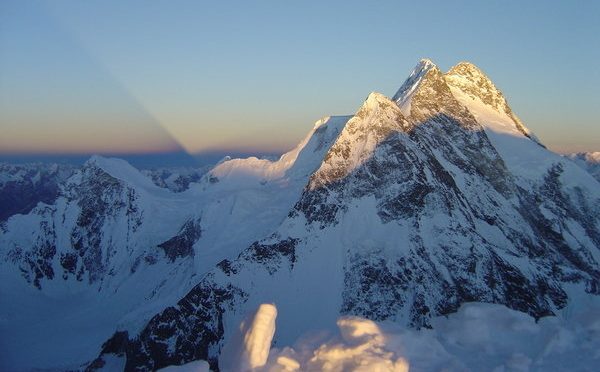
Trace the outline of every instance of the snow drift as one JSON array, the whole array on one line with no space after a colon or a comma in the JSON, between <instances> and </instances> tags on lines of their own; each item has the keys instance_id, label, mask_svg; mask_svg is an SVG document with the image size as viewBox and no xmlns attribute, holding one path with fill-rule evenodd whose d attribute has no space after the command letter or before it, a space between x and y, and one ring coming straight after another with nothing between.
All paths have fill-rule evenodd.
<instances>
[{"instance_id":1,"label":"snow drift","mask_svg":"<svg viewBox=\"0 0 600 372\"><path fill-rule=\"evenodd\" d=\"M434 319L434 328L418 330L403 328L389 322L375 322L364 318L348 316L339 318L337 322L338 331L311 332L302 336L291 346L267 349L274 326L275 307L271 305L260 305L252 325L245 333L247 343L238 356L228 355L237 361L222 371L259 371L278 372L301 371L385 371L395 372L422 371L541 371L555 370L593 371L600 361L600 303L582 305L582 310L574 313L566 313L558 317L544 317L537 322L526 314L509 309L502 305L479 303L465 303L456 314ZM176 372L188 371L192 364L164 370ZM248 358L248 350L260 351L260 359ZM260 364L248 365L250 360L260 360Z\"/></svg>"}]
</instances>

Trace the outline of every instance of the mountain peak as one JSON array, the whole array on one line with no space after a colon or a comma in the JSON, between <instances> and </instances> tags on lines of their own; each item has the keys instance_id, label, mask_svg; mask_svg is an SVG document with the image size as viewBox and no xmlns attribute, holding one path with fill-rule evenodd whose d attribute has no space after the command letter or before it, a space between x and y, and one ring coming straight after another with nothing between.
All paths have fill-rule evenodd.
<instances>
[{"instance_id":1,"label":"mountain peak","mask_svg":"<svg viewBox=\"0 0 600 372\"><path fill-rule=\"evenodd\" d=\"M371 92L367 97L363 103L363 107L375 107L380 105L381 103L386 102L390 102L390 99L384 95L380 93L376 92Z\"/></svg>"},{"instance_id":2,"label":"mountain peak","mask_svg":"<svg viewBox=\"0 0 600 372\"><path fill-rule=\"evenodd\" d=\"M427 69L425 73L420 76L405 93L398 98L396 102L403 114L411 121L412 125L419 125L426 122L432 118L442 116L452 117L460 123L468 127L473 128L476 124L475 118L471 115L465 107L458 102L451 92L444 75L435 65L431 65L423 64ZM412 75L408 80L411 80Z\"/></svg>"},{"instance_id":3,"label":"mountain peak","mask_svg":"<svg viewBox=\"0 0 600 372\"><path fill-rule=\"evenodd\" d=\"M510 122L512 120L514 127L506 129L501 127L502 131L514 131L532 139L539 144L539 142L523 124L517 116L512 111L503 95L490 79L476 66L469 62L460 62L449 70L444 76L446 81L452 92L457 98L460 101L472 111L482 111L475 106L479 105L490 108L501 116L507 117Z\"/></svg>"},{"instance_id":4,"label":"mountain peak","mask_svg":"<svg viewBox=\"0 0 600 372\"><path fill-rule=\"evenodd\" d=\"M371 92L367 97L355 115L359 119L364 119L371 116L377 117L381 115L387 116L388 115L403 117L402 113L398 111L398 107L395 102L388 97L380 93L376 92Z\"/></svg>"},{"instance_id":5,"label":"mountain peak","mask_svg":"<svg viewBox=\"0 0 600 372\"><path fill-rule=\"evenodd\" d=\"M487 76L477 66L470 62L466 61L462 61L455 65L448 71L447 75L461 75L466 77L470 76L472 77L479 76L484 76L487 80Z\"/></svg>"},{"instance_id":6,"label":"mountain peak","mask_svg":"<svg viewBox=\"0 0 600 372\"><path fill-rule=\"evenodd\" d=\"M437 67L437 65L430 59L426 58L422 58L416 67L420 67L428 69L435 67Z\"/></svg>"},{"instance_id":7,"label":"mountain peak","mask_svg":"<svg viewBox=\"0 0 600 372\"><path fill-rule=\"evenodd\" d=\"M391 100L395 100L405 116L410 116L410 106L411 98L423 80L430 72L440 72L437 66L429 59L421 59L409 76L401 86Z\"/></svg>"},{"instance_id":8,"label":"mountain peak","mask_svg":"<svg viewBox=\"0 0 600 372\"><path fill-rule=\"evenodd\" d=\"M137 186L147 189L159 189L148 177L144 176L141 172L126 161L122 159L97 155L92 155L84 164L83 169L97 168L112 177Z\"/></svg>"},{"instance_id":9,"label":"mountain peak","mask_svg":"<svg viewBox=\"0 0 600 372\"><path fill-rule=\"evenodd\" d=\"M337 138L326 154L320 167L311 177L308 188L312 190L335 182L344 178L371 157L377 146L394 132L407 132L410 128L408 121L394 101L382 94L372 91L353 117L348 120Z\"/></svg>"},{"instance_id":10,"label":"mountain peak","mask_svg":"<svg viewBox=\"0 0 600 372\"><path fill-rule=\"evenodd\" d=\"M498 111L508 113L510 110L504 97L489 78L476 66L469 62L460 62L449 70L445 75L445 77L449 85L460 89L466 93L481 100L485 104L492 107Z\"/></svg>"}]
</instances>

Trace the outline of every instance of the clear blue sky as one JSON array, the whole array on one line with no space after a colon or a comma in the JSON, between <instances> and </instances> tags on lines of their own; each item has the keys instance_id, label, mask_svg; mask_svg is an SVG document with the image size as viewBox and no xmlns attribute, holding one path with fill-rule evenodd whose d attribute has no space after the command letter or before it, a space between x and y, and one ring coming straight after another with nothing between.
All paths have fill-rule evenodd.
<instances>
[{"instance_id":1,"label":"clear blue sky","mask_svg":"<svg viewBox=\"0 0 600 372\"><path fill-rule=\"evenodd\" d=\"M512 108L545 143L557 151L600 150L600 1L342 1L44 1L2 0L0 10L0 152L136 152L173 150L182 147L192 152L225 149L266 152L285 150L295 145L321 116L353 113L371 90L391 96L421 57L431 58L445 71L459 61L469 60L484 70L506 95Z\"/></svg>"}]
</instances>

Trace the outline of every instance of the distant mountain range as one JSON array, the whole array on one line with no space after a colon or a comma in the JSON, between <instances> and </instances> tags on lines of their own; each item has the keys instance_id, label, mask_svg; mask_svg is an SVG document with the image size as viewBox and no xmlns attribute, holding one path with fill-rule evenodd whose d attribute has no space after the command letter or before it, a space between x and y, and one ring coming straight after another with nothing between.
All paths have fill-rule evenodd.
<instances>
[{"instance_id":1,"label":"distant mountain range","mask_svg":"<svg viewBox=\"0 0 600 372\"><path fill-rule=\"evenodd\" d=\"M568 155L573 161L584 169L588 171L593 177L600 181L600 152L588 152L586 153L576 153Z\"/></svg>"},{"instance_id":2,"label":"distant mountain range","mask_svg":"<svg viewBox=\"0 0 600 372\"><path fill-rule=\"evenodd\" d=\"M279 314L275 343L288 346L307 330L330 327L340 315L353 315L415 328L432 327L436 317L453 313L468 301L500 304L538 318L559 313L575 297L600 295L600 185L597 172L580 167L585 156L564 157L547 150L510 108L504 96L478 67L463 61L444 73L430 60L421 60L392 98L372 92L354 115L327 117L319 121L299 145L276 160L254 158L221 160L215 167L193 170L139 171L121 159L93 157L80 167L21 168L9 165L1 167L3 184L15 195L6 205L13 204L0 223L0 333L13 335L0 344L0 363L18 369L150 370L197 360L208 360L213 368L228 365L218 355L247 313L264 303L275 303Z\"/></svg>"}]
</instances>

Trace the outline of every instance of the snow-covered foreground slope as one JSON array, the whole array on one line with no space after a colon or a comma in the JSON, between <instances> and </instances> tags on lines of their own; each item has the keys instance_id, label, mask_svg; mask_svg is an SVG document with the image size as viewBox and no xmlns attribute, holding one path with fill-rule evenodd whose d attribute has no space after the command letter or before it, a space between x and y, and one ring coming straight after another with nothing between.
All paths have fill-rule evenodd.
<instances>
[{"instance_id":1,"label":"snow-covered foreground slope","mask_svg":"<svg viewBox=\"0 0 600 372\"><path fill-rule=\"evenodd\" d=\"M223 259L236 257L243 248L272 232L285 217L298 198L304 185L347 120L344 116L319 120L303 143L277 161L260 161L264 171L256 165L257 159L224 160L197 183L190 183L187 190L176 193L156 185L146 176L122 160L94 157L59 185L55 198L48 204L40 203L27 214L15 214L0 225L0 329L0 334L13 336L0 339L0 369L27 370L34 368L75 368L95 357L104 341L118 329L137 333L153 315L184 296L206 272Z\"/></svg>"},{"instance_id":2,"label":"snow-covered foreground slope","mask_svg":"<svg viewBox=\"0 0 600 372\"><path fill-rule=\"evenodd\" d=\"M351 316L342 317L337 320L337 332L330 328L301 335L292 345L277 345L256 358L254 368L248 368L249 355L246 350L263 349L265 340L271 342L269 337L262 338L254 345L254 337L244 337L248 342L238 355L229 354L224 356L238 363L221 369L223 371L267 371L271 372L312 371L388 371L393 372L428 371L594 371L600 361L600 303L579 303L580 310L574 313L560 314L556 317L545 317L536 322L534 318L501 305L478 303L465 303L452 315L432 319L433 329L418 330L400 327L392 322L376 322L363 318ZM259 324L245 332L239 332L241 337L258 333L269 335L275 332L275 322L271 321L266 324ZM170 367L160 371L181 372L191 370L207 370L208 365L194 362L178 367Z\"/></svg>"},{"instance_id":3,"label":"snow-covered foreground slope","mask_svg":"<svg viewBox=\"0 0 600 372\"><path fill-rule=\"evenodd\" d=\"M242 249L238 256L220 261L181 299L153 317L140 332L116 332L90 367L99 368L116 359L128 370L151 369L201 359L217 366L221 350L236 333L247 312L266 302L278 305L277 345L290 345L308 331L329 328L342 315L357 316L376 321L390 321L402 327L434 327L439 316L455 313L466 302L496 303L538 319L569 309L575 298L600 294L600 183L572 162L545 149L511 111L502 95L481 71L469 63L460 63L444 75L431 61L422 61L393 99L372 92L354 115L339 121L339 129L314 166L304 168L305 181L286 217L266 236ZM226 191L245 184L285 185L279 174L292 174L301 156L292 165L265 163L255 159L225 163L211 171L209 177Z\"/></svg>"}]
</instances>

